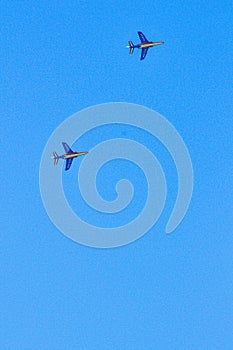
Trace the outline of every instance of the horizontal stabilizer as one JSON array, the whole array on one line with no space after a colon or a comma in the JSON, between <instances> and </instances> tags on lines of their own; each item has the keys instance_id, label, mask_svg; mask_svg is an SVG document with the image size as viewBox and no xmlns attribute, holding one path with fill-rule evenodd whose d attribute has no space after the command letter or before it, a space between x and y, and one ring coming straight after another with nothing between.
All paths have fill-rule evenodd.
<instances>
[{"instance_id":1,"label":"horizontal stabilizer","mask_svg":"<svg viewBox=\"0 0 233 350\"><path fill-rule=\"evenodd\" d=\"M57 165L59 158L59 157L55 151L53 153L53 157L52 157L54 160L54 166Z\"/></svg>"},{"instance_id":2,"label":"horizontal stabilizer","mask_svg":"<svg viewBox=\"0 0 233 350\"><path fill-rule=\"evenodd\" d=\"M132 54L133 54L134 48L133 42L132 41L128 41L129 45L129 49L130 49L129 53Z\"/></svg>"}]
</instances>

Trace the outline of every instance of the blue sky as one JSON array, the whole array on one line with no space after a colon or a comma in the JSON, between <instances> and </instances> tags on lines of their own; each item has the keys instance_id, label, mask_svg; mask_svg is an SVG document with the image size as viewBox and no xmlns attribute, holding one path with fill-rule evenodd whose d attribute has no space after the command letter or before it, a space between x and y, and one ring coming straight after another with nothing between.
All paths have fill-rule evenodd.
<instances>
[{"instance_id":1,"label":"blue sky","mask_svg":"<svg viewBox=\"0 0 233 350\"><path fill-rule=\"evenodd\" d=\"M1 1L0 10L1 21L0 92L2 166L1 171L2 194L1 201L2 233L1 246L1 349L174 349L232 349L233 338L232 281L232 102L232 3L228 1L212 1L187 3L179 1L132 1L122 2L58 1L40 1ZM39 188L39 169L41 156L47 140L56 127L72 114L92 105L109 102L132 102L148 107L160 113L170 121L181 135L190 153L194 170L194 193L189 209L182 223L172 235L166 235L164 231L174 200L177 186L175 169L170 158L155 139L153 146L167 176L169 194L164 211L156 225L145 235L134 243L115 249L94 249L77 244L62 235L50 221L42 204ZM137 49L131 57L125 47L129 39L137 43L137 30L143 31L149 40L164 40L165 45L150 50L142 63ZM66 181L65 184L70 201L76 202L77 193L72 194ZM101 173L99 173L100 192L108 198L108 182L105 189L101 187ZM137 171L135 186L142 184ZM69 175L71 184L74 174L71 169ZM108 171L114 171L114 163Z\"/></svg>"}]
</instances>

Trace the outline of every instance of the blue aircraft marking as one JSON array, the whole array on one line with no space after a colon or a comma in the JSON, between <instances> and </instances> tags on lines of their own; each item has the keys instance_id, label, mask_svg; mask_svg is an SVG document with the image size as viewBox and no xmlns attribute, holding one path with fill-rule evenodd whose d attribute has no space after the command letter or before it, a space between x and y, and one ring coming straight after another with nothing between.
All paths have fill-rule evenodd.
<instances>
[{"instance_id":1,"label":"blue aircraft marking","mask_svg":"<svg viewBox=\"0 0 233 350\"><path fill-rule=\"evenodd\" d=\"M66 160L66 165L65 169L66 171L69 170L69 169L71 166L73 159L74 158L70 158Z\"/></svg>"},{"instance_id":2,"label":"blue aircraft marking","mask_svg":"<svg viewBox=\"0 0 233 350\"><path fill-rule=\"evenodd\" d=\"M142 43L143 42L148 42L148 41L145 36L142 32L138 32L139 37Z\"/></svg>"},{"instance_id":3,"label":"blue aircraft marking","mask_svg":"<svg viewBox=\"0 0 233 350\"><path fill-rule=\"evenodd\" d=\"M143 48L141 54L141 58L139 59L143 60L146 56L148 49L149 48Z\"/></svg>"},{"instance_id":4,"label":"blue aircraft marking","mask_svg":"<svg viewBox=\"0 0 233 350\"><path fill-rule=\"evenodd\" d=\"M63 142L62 143L62 144L66 153L69 154L69 153L73 153L73 152L70 147L69 147L67 143Z\"/></svg>"}]
</instances>

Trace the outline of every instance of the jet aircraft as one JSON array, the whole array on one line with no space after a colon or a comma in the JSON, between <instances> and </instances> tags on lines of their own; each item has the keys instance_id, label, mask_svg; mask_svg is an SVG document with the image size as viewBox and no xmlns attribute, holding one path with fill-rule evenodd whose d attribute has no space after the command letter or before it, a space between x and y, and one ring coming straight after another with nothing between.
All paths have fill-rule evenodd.
<instances>
[{"instance_id":1,"label":"jet aircraft","mask_svg":"<svg viewBox=\"0 0 233 350\"><path fill-rule=\"evenodd\" d=\"M164 44L165 43L161 41L157 42L152 42L147 40L145 36L142 32L138 32L139 37L141 42L137 45L134 45L132 41L128 41L129 45L130 46L125 46L130 49L129 53L132 54L134 50L134 48L138 48L142 49L141 56L140 60L143 60L146 56L149 48L159 45Z\"/></svg>"},{"instance_id":2,"label":"jet aircraft","mask_svg":"<svg viewBox=\"0 0 233 350\"><path fill-rule=\"evenodd\" d=\"M59 156L54 150L53 155L54 156L50 157L54 159L54 166L58 163L59 159L63 159L66 160L66 165L65 169L66 171L70 169L73 159L80 156L87 154L89 152L73 152L70 147L69 147L67 143L63 142L62 143L62 144L66 153L60 156Z\"/></svg>"}]
</instances>

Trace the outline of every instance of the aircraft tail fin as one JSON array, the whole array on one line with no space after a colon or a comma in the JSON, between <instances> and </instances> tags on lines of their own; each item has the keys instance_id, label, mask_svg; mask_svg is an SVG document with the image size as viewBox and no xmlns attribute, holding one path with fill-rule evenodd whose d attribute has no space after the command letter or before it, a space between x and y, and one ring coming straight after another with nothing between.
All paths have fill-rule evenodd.
<instances>
[{"instance_id":1,"label":"aircraft tail fin","mask_svg":"<svg viewBox=\"0 0 233 350\"><path fill-rule=\"evenodd\" d=\"M129 53L132 54L133 54L134 48L133 42L132 41L128 41L129 45L128 48L130 49Z\"/></svg>"},{"instance_id":2,"label":"aircraft tail fin","mask_svg":"<svg viewBox=\"0 0 233 350\"><path fill-rule=\"evenodd\" d=\"M53 157L52 157L54 160L54 166L57 165L59 158L58 154L54 151L53 153Z\"/></svg>"}]
</instances>

